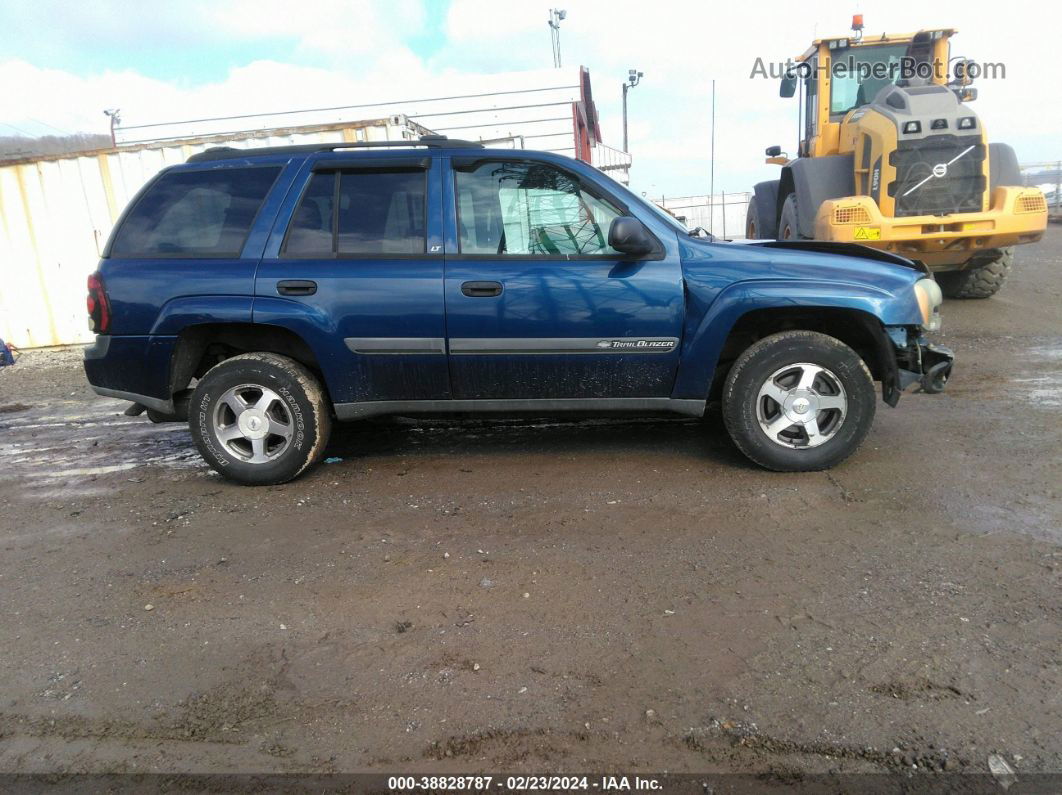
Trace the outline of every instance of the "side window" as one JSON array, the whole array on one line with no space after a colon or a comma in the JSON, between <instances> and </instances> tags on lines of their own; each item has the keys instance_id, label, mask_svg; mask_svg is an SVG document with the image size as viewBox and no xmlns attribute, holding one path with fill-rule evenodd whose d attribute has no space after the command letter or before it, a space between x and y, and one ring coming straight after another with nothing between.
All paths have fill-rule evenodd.
<instances>
[{"instance_id":1,"label":"side window","mask_svg":"<svg viewBox=\"0 0 1062 795\"><path fill-rule=\"evenodd\" d=\"M288 230L283 250L285 256L296 258L320 258L341 256L403 255L423 253L426 249L426 171L418 170L366 170L318 173L313 176L302 197Z\"/></svg>"},{"instance_id":2,"label":"side window","mask_svg":"<svg viewBox=\"0 0 1062 795\"><path fill-rule=\"evenodd\" d=\"M410 254L423 253L426 249L425 221L426 175L425 170L392 172L360 171L342 173L340 177L337 250L341 254Z\"/></svg>"},{"instance_id":3,"label":"side window","mask_svg":"<svg viewBox=\"0 0 1062 795\"><path fill-rule=\"evenodd\" d=\"M218 258L238 256L260 207L280 171L279 167L245 167L190 171L175 171L164 174L156 180L131 210L116 233L109 251L111 258L146 257Z\"/></svg>"},{"instance_id":4,"label":"side window","mask_svg":"<svg viewBox=\"0 0 1062 795\"><path fill-rule=\"evenodd\" d=\"M456 183L461 253L470 254L569 256L620 255L607 244L608 231L613 219L622 214L618 209L582 189L577 178L550 165L530 162L502 162L479 163L473 169L456 171Z\"/></svg>"}]
</instances>

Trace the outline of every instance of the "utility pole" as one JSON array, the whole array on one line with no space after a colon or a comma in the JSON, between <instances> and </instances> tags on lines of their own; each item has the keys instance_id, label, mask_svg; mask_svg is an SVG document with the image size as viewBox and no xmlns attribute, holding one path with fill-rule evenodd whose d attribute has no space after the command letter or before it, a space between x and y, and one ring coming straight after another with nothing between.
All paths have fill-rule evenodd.
<instances>
[{"instance_id":1,"label":"utility pole","mask_svg":"<svg viewBox=\"0 0 1062 795\"><path fill-rule=\"evenodd\" d=\"M623 150L625 153L629 152L628 143L628 112L627 95L629 90L638 85L645 73L630 68L627 81L622 84L622 110L623 132Z\"/></svg>"},{"instance_id":2,"label":"utility pole","mask_svg":"<svg viewBox=\"0 0 1062 795\"><path fill-rule=\"evenodd\" d=\"M714 171L715 149L715 108L716 98L715 81L713 78L712 83L711 118L710 168L709 218L709 233L713 233L714 223Z\"/></svg>"},{"instance_id":3,"label":"utility pole","mask_svg":"<svg viewBox=\"0 0 1062 795\"><path fill-rule=\"evenodd\" d=\"M560 22L566 19L566 11L562 9L550 9L548 24L551 30L551 39L553 51L553 66L559 69L562 65L561 58L560 35Z\"/></svg>"}]
</instances>

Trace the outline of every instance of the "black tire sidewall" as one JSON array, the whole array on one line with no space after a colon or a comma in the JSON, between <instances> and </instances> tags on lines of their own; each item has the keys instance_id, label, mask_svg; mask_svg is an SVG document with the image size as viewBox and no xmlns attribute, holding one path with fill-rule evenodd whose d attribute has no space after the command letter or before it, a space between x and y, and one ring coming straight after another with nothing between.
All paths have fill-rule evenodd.
<instances>
[{"instance_id":1,"label":"black tire sidewall","mask_svg":"<svg viewBox=\"0 0 1062 795\"><path fill-rule=\"evenodd\" d=\"M962 270L940 272L934 275L944 296L950 299L986 299L995 295L1004 285L1013 264L1013 248L1001 248L996 258L969 266Z\"/></svg>"},{"instance_id":2,"label":"black tire sidewall","mask_svg":"<svg viewBox=\"0 0 1062 795\"><path fill-rule=\"evenodd\" d=\"M196 386L189 407L189 425L197 448L208 464L225 477L245 485L265 485L281 483L292 479L313 463L323 445L318 443L320 434L327 434L327 417L318 415L324 408L316 404L299 378L310 375L294 361L278 356L259 357L239 356L225 361L210 370ZM270 388L284 400L295 427L295 433L289 447L276 461L262 464L250 464L227 452L212 431L212 417L218 401L227 390L243 384L253 384Z\"/></svg>"},{"instance_id":3,"label":"black tire sidewall","mask_svg":"<svg viewBox=\"0 0 1062 795\"><path fill-rule=\"evenodd\" d=\"M785 239L783 236L785 228L788 224L791 230L791 235L789 240L796 240L801 238L798 223L798 218L795 195L792 194L785 199L779 221L779 226L777 234L777 239L781 241Z\"/></svg>"},{"instance_id":4,"label":"black tire sidewall","mask_svg":"<svg viewBox=\"0 0 1062 795\"><path fill-rule=\"evenodd\" d=\"M805 333L785 333L766 338L750 348L735 364L729 375L724 389L723 412L727 429L737 445L751 460L767 468L782 471L811 471L829 468L842 461L858 449L872 425L876 406L874 383L864 363L851 348L825 335L805 331ZM846 415L837 435L817 447L801 449L788 448L770 440L760 427L756 412L756 399L760 388L769 376L783 366L806 361L822 366L836 375L844 388L848 402Z\"/></svg>"},{"instance_id":5,"label":"black tire sidewall","mask_svg":"<svg viewBox=\"0 0 1062 795\"><path fill-rule=\"evenodd\" d=\"M750 201L746 218L746 239L763 239L763 229L760 222L757 208L754 196ZM749 235L754 226L754 235Z\"/></svg>"}]
</instances>

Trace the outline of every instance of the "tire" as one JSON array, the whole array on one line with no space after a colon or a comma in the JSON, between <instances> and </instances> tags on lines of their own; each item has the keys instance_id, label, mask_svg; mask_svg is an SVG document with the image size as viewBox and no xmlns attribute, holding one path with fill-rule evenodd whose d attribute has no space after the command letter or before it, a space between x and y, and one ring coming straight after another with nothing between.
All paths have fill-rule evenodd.
<instances>
[{"instance_id":1,"label":"tire","mask_svg":"<svg viewBox=\"0 0 1062 795\"><path fill-rule=\"evenodd\" d=\"M962 271L941 272L934 274L945 297L955 299L982 299L991 297L1002 287L1011 269L1013 262L1013 248L999 249L998 254L986 259L977 259Z\"/></svg>"},{"instance_id":2,"label":"tire","mask_svg":"<svg viewBox=\"0 0 1062 795\"><path fill-rule=\"evenodd\" d=\"M330 436L331 418L328 404L318 380L302 365L287 357L270 353L249 353L227 359L209 370L196 386L189 409L189 423L194 441L202 457L221 475L242 485L272 485L290 481L320 459Z\"/></svg>"},{"instance_id":3,"label":"tire","mask_svg":"<svg viewBox=\"0 0 1062 795\"><path fill-rule=\"evenodd\" d=\"M746 239L751 240L755 240L766 239L763 237L765 230L760 220L757 204L754 195L750 200L748 207L746 221Z\"/></svg>"},{"instance_id":4,"label":"tire","mask_svg":"<svg viewBox=\"0 0 1062 795\"><path fill-rule=\"evenodd\" d=\"M827 469L846 459L859 447L872 425L876 404L874 384L866 364L853 350L833 337L810 331L787 331L765 337L744 351L731 368L723 388L722 411L726 428L737 447L756 464L773 471L813 471ZM816 419L817 436L802 422L786 422L792 417L799 419L812 417ZM800 388L800 378L812 377L812 389Z\"/></svg>"},{"instance_id":5,"label":"tire","mask_svg":"<svg viewBox=\"0 0 1062 795\"><path fill-rule=\"evenodd\" d=\"M777 240L794 240L803 239L799 232L797 209L797 204L795 194L790 194L785 200L779 221Z\"/></svg>"}]
</instances>

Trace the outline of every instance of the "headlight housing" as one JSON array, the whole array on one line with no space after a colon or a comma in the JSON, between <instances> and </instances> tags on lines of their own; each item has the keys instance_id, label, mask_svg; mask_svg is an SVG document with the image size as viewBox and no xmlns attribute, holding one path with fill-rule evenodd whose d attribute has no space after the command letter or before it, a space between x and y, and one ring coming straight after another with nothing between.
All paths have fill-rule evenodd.
<instances>
[{"instance_id":1,"label":"headlight housing","mask_svg":"<svg viewBox=\"0 0 1062 795\"><path fill-rule=\"evenodd\" d=\"M941 320L940 309L943 299L940 287L930 276L919 280L913 287L922 317L922 325L926 331L937 331L941 326Z\"/></svg>"}]
</instances>

